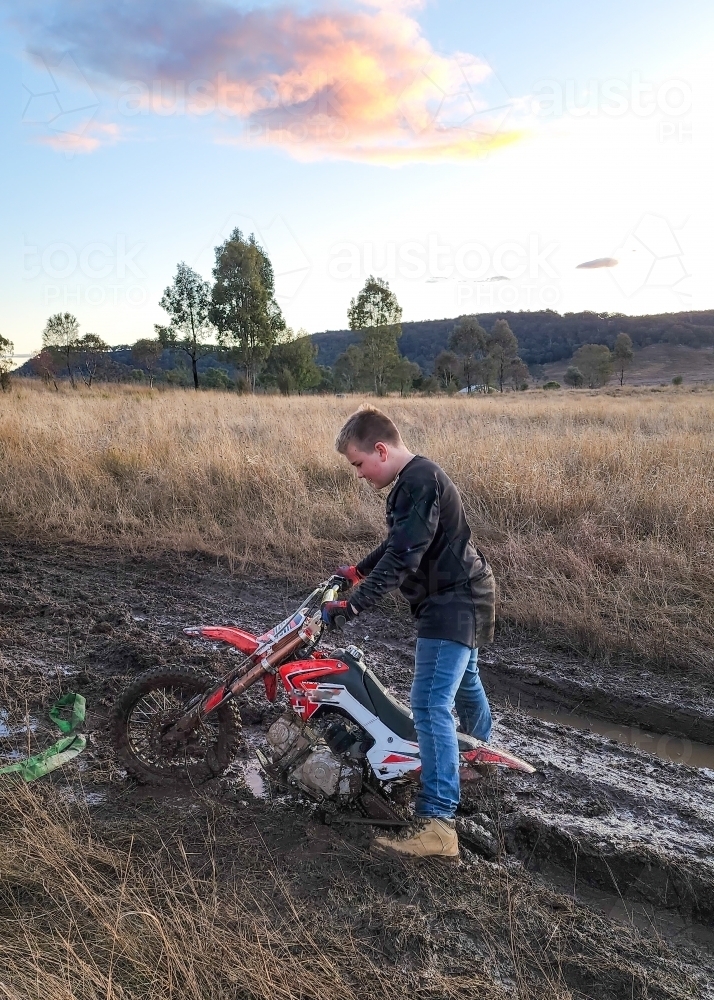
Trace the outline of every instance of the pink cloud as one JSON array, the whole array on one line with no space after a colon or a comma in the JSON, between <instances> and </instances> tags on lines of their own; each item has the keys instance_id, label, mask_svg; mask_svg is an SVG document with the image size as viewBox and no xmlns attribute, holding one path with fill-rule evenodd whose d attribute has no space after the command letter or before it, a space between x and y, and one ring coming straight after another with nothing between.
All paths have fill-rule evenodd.
<instances>
[{"instance_id":1,"label":"pink cloud","mask_svg":"<svg viewBox=\"0 0 714 1000\"><path fill-rule=\"evenodd\" d=\"M36 141L55 150L70 154L79 153L91 153L103 145L116 142L119 138L120 132L118 125L110 123L91 122L81 134L77 134L66 132L54 132L49 135L39 135Z\"/></svg>"},{"instance_id":2,"label":"pink cloud","mask_svg":"<svg viewBox=\"0 0 714 1000\"><path fill-rule=\"evenodd\" d=\"M47 4L24 3L16 16L34 51L52 55L70 49L77 64L100 85L136 96L136 105L162 114L155 100L156 82L182 96L184 113L215 114L217 141L280 145L302 160L326 156L385 162L477 156L517 138L520 133L506 131L507 97L494 94L496 81L489 66L474 56L460 52L446 56L435 53L409 9L418 5L406 0L368 0L338 6L322 0L322 7L301 13L287 5L244 11L222 0L183 0L134 3L129 0L51 0Z\"/></svg>"}]
</instances>

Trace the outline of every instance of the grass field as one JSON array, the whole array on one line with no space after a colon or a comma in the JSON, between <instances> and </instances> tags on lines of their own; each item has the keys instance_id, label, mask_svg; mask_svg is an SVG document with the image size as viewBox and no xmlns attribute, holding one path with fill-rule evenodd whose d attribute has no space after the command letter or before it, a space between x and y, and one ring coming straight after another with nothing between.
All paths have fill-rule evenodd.
<instances>
[{"instance_id":1,"label":"grass field","mask_svg":"<svg viewBox=\"0 0 714 1000\"><path fill-rule=\"evenodd\" d=\"M497 571L500 621L530 628L554 640L595 654L640 654L663 666L714 669L714 437L714 392L675 390L655 392L631 390L620 393L528 393L463 399L386 399L382 406L399 424L409 447L440 462L461 489L474 535ZM248 398L224 393L144 390L118 386L55 393L32 383L23 383L0 399L0 525L5 535L118 546L133 550L200 550L226 558L235 568L314 580L340 560L356 560L383 536L383 499L358 482L331 444L342 421L361 401L357 398Z\"/></svg>"}]
</instances>

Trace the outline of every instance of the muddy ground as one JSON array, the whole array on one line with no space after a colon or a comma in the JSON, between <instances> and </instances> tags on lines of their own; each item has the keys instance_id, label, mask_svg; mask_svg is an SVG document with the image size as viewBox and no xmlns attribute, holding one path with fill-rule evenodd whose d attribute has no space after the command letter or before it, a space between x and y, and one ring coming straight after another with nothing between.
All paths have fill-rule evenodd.
<instances>
[{"instance_id":1,"label":"muddy ground","mask_svg":"<svg viewBox=\"0 0 714 1000\"><path fill-rule=\"evenodd\" d=\"M461 996L457 984L471 982L483 996L486 981L502 996L653 997L714 997L714 770L677 764L619 742L534 717L532 709L563 710L654 731L665 754L673 740L686 760L689 740L714 745L713 681L695 674L652 672L643 663L594 663L505 628L481 657L482 673L497 719L493 740L531 761L539 769L532 777L506 772L467 786L459 819L464 863L448 876L434 863L413 871L399 863L370 860L365 827L324 825L315 806L261 792L250 766L251 749L282 705L270 706L257 688L241 708L246 738L241 759L227 778L198 793L155 792L131 784L118 768L104 734L115 693L137 672L164 663L191 664L220 674L230 662L222 649L183 637L183 625L233 622L261 631L293 609L308 588L237 575L203 557L130 558L95 549L54 549L0 542L0 756L6 760L51 743L57 736L44 721L49 704L69 689L87 698L90 746L73 764L43 780L89 809L97 836L123 843L130 830L149 851L157 830L198 844L210 824L227 879L240 878L241 864L276 872L315 913L335 924L394 972L394 995ZM403 698L409 690L414 633L399 607L390 605L347 627L348 640L362 646L373 669ZM429 991L436 969L443 985ZM456 985L444 993L443 977Z\"/></svg>"}]
</instances>

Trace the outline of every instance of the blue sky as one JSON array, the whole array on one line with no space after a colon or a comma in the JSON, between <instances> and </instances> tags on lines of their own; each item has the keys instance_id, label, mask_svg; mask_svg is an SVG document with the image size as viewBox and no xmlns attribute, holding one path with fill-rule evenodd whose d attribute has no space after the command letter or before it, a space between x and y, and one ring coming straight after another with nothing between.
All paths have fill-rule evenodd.
<instances>
[{"instance_id":1,"label":"blue sky","mask_svg":"<svg viewBox=\"0 0 714 1000\"><path fill-rule=\"evenodd\" d=\"M436 318L470 312L542 307L635 313L714 307L712 264L713 89L709 55L714 37L714 6L701 2L603 2L597 5L509 0L496 5L471 2L230 3L226 0L178 0L171 4L74 0L2 4L3 225L0 250L3 314L0 330L22 354L38 349L46 316L65 308L77 315L83 332L97 332L111 343L133 342L165 318L157 302L181 259L209 278L214 248L237 225L256 234L274 259L280 303L290 326L314 331L344 327L348 302L370 272L383 274L398 294L406 319Z\"/></svg>"}]
</instances>

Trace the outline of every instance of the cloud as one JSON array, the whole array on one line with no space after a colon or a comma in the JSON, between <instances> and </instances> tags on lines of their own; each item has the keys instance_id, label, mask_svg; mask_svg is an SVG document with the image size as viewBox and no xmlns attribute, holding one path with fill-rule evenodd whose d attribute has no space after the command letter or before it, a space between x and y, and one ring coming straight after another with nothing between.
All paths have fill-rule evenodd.
<instances>
[{"instance_id":1,"label":"cloud","mask_svg":"<svg viewBox=\"0 0 714 1000\"><path fill-rule=\"evenodd\" d=\"M605 257L592 260L579 264L576 269L587 269L610 268L618 265L618 260L610 257Z\"/></svg>"},{"instance_id":2,"label":"cloud","mask_svg":"<svg viewBox=\"0 0 714 1000\"><path fill-rule=\"evenodd\" d=\"M218 141L284 145L297 158L310 159L326 156L391 163L414 160L461 159L477 156L518 138L518 131L504 128L512 102L486 62L466 52L446 56L435 53L410 10L419 4L407 0L361 0L338 4L319 0L320 6L305 9L285 4L246 9L223 0L111 0L26 0L15 8L14 21L26 37L28 50L56 65L68 52L97 87L119 95L119 108L166 115L166 97L176 113L214 116ZM133 107L125 99L134 94Z\"/></svg>"},{"instance_id":3,"label":"cloud","mask_svg":"<svg viewBox=\"0 0 714 1000\"><path fill-rule=\"evenodd\" d=\"M71 132L60 132L47 135L39 136L37 141L55 150L64 152L68 154L93 152L101 146L116 142L119 137L119 129L117 124L92 122L79 134Z\"/></svg>"}]
</instances>

